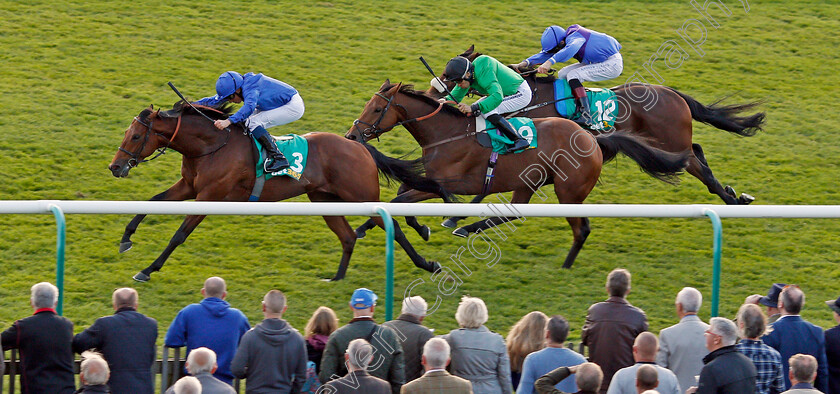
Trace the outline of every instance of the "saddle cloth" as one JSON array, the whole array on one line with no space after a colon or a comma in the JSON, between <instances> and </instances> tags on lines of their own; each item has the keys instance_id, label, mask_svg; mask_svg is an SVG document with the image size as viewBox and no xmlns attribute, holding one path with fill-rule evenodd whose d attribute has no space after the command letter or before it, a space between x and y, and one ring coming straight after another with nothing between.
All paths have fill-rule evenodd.
<instances>
[{"instance_id":1,"label":"saddle cloth","mask_svg":"<svg viewBox=\"0 0 840 394\"><path fill-rule=\"evenodd\" d=\"M265 173L264 168L264 163L266 159L266 155L264 150L260 144L252 137L254 143L258 150L258 157L256 163L256 178L264 176L266 180L276 176L281 176L285 175L293 178L299 180L307 164L308 150L308 141L304 138L295 134L288 134L280 137L274 137L275 142L279 150L287 159L289 163L289 168L273 173Z\"/></svg>"},{"instance_id":2,"label":"saddle cloth","mask_svg":"<svg viewBox=\"0 0 840 394\"><path fill-rule=\"evenodd\" d=\"M480 117L476 117L476 136L480 144L486 147L492 147L493 151L499 154L506 154L507 150L507 146L513 143L510 139L500 133L492 123ZM519 150L513 153L519 153L527 149L533 148L537 148L536 128L532 119L525 117L515 117L508 120L516 131L525 139L530 143L529 148ZM489 144L486 142L489 138Z\"/></svg>"},{"instance_id":3,"label":"saddle cloth","mask_svg":"<svg viewBox=\"0 0 840 394\"><path fill-rule=\"evenodd\" d=\"M616 98L616 94L612 91L607 89L591 88L586 88L588 98L590 105L590 112L593 118L593 129L597 131L606 131L614 128L615 119L618 117L618 102ZM580 115L576 110L575 100L569 99L572 95L571 89L566 78L556 79L554 84L555 100L560 100L555 103L556 109L560 116L570 119L577 119Z\"/></svg>"}]
</instances>

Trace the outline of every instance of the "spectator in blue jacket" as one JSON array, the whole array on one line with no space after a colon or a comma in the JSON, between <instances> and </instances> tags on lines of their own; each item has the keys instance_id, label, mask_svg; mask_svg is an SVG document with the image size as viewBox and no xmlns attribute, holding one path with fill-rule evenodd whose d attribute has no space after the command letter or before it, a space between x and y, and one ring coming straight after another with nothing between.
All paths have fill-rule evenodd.
<instances>
[{"instance_id":1,"label":"spectator in blue jacket","mask_svg":"<svg viewBox=\"0 0 840 394\"><path fill-rule=\"evenodd\" d=\"M199 347L206 347L214 351L217 356L218 369L212 375L231 385L233 378L230 366L242 335L251 328L247 318L240 310L231 307L229 303L223 300L227 295L225 281L219 277L211 277L206 280L200 293L205 297L199 304L192 304L182 309L171 323L165 338L165 347L187 347L187 353Z\"/></svg>"},{"instance_id":2,"label":"spectator in blue jacket","mask_svg":"<svg viewBox=\"0 0 840 394\"><path fill-rule=\"evenodd\" d=\"M541 37L541 51L531 56L517 65L518 69L539 65L537 72L546 74L555 63L563 63L573 58L580 62L562 68L557 74L557 78L567 78L574 97L581 113L581 119L588 124L592 123L588 100L581 82L588 81L602 81L617 78L623 70L623 60L620 52L621 46L617 40L609 35L585 28L575 23L567 29L554 25L547 27Z\"/></svg>"},{"instance_id":3,"label":"spectator in blue jacket","mask_svg":"<svg viewBox=\"0 0 840 394\"><path fill-rule=\"evenodd\" d=\"M265 166L265 171L271 173L277 172L289 167L288 161L277 148L272 137L265 129L290 123L301 118L305 110L304 103L297 90L290 85L262 74L246 73L244 76L234 71L227 71L218 78L215 86L217 95L203 98L195 103L202 105L214 107L225 102L243 103L242 107L228 119L215 121L214 126L221 130L233 123L245 122L247 128L254 137L264 148L268 155Z\"/></svg>"},{"instance_id":4,"label":"spectator in blue jacket","mask_svg":"<svg viewBox=\"0 0 840 394\"><path fill-rule=\"evenodd\" d=\"M132 288L121 288L113 291L112 300L114 315L98 318L94 324L73 337L73 349L77 354L92 349L100 351L110 367L110 377L108 384L112 394L129 393L154 393L153 376L151 370L155 360L158 331L157 321L138 312L139 298L136 290Z\"/></svg>"}]
</instances>

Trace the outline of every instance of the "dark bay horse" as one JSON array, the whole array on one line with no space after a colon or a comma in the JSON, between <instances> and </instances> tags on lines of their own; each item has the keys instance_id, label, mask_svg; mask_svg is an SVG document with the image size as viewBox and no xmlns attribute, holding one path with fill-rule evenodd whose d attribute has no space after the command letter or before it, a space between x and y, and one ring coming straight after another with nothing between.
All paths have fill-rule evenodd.
<instances>
[{"instance_id":1,"label":"dark bay horse","mask_svg":"<svg viewBox=\"0 0 840 394\"><path fill-rule=\"evenodd\" d=\"M115 177L126 177L129 171L158 149L170 148L182 154L181 179L167 190L153 197L151 201L179 201L193 199L197 201L247 201L255 182L255 158L250 137L246 136L241 125L232 125L226 132L215 129L212 122L187 105L178 105L171 111L156 111L151 107L142 111L132 122L109 168ZM439 184L422 176L422 163L418 161L404 161L387 157L370 146L351 141L331 133L309 133L304 135L309 145L307 164L299 181L286 176L274 177L266 182L259 201L279 201L306 193L312 202L365 202L380 201L379 173L415 188L448 196ZM205 215L188 215L163 252L151 265L134 276L137 281L148 281L152 272L159 271L168 257L178 245L182 244L203 219ZM344 216L324 216L327 225L339 238L343 251L338 270L332 281L344 278L355 244L356 236ZM438 262L427 261L415 251L398 226L395 226L395 238L418 267L433 272L439 268ZM137 215L126 227L120 246L121 253L132 247L130 238L146 215ZM203 112L213 119L228 118L229 112L201 107ZM376 225L383 226L381 218L375 216Z\"/></svg>"},{"instance_id":2,"label":"dark bay horse","mask_svg":"<svg viewBox=\"0 0 840 394\"><path fill-rule=\"evenodd\" d=\"M693 130L692 119L708 124L716 128L744 137L754 136L761 129L765 119L765 113L761 112L746 116L737 115L762 104L758 102L729 105L720 105L718 101L710 105L704 105L691 97L672 88L660 85L637 83L630 83L610 88L616 95L619 107L619 116L615 124L615 130L641 136L658 148L670 152L690 152L686 171L697 178L706 185L709 192L718 196L727 204L750 204L753 200L752 196L743 194L737 197L734 190L728 186L724 187L715 177L706 160L702 147L692 141ZM559 116L554 103L554 76L536 77L536 72L530 72L523 75L532 88L532 101L528 107L537 107L517 115L534 118ZM481 55L472 46L460 55L472 60ZM443 97L432 87L429 92L432 96ZM549 105L537 106L544 103Z\"/></svg>"},{"instance_id":3,"label":"dark bay horse","mask_svg":"<svg viewBox=\"0 0 840 394\"><path fill-rule=\"evenodd\" d=\"M538 147L513 155L499 155L495 178L489 193L513 191L511 203L527 203L538 187L553 183L555 193L560 203L581 204L597 183L603 163L611 159L620 152L632 158L647 173L662 180L676 181L675 174L685 166L689 154L666 152L648 145L641 138L618 132L594 137L570 120L559 118L534 119L537 130ZM421 146L427 176L442 184L452 194L480 194L483 188L486 169L491 150L480 145L469 133L474 130L475 119L466 117L455 108L439 103L424 92L414 91L410 85L403 86L386 81L367 103L361 114L344 137L354 140L366 141L377 137L398 125L404 126ZM588 218L567 218L575 239L562 267L570 268L590 232ZM512 219L504 217L496 217L459 228L463 234L484 230ZM397 196L396 202L413 202L440 197L433 192L409 190ZM535 172L544 176L534 178Z\"/></svg>"}]
</instances>

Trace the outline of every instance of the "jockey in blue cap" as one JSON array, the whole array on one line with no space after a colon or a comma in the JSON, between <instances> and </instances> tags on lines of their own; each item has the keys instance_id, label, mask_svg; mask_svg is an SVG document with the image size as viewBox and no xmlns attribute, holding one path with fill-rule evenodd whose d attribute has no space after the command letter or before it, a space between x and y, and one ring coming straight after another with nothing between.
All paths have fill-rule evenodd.
<instances>
[{"instance_id":1,"label":"jockey in blue cap","mask_svg":"<svg viewBox=\"0 0 840 394\"><path fill-rule=\"evenodd\" d=\"M541 38L542 50L516 65L518 69L527 68L540 64L536 72L547 73L553 64L565 62L574 57L579 63L566 66L557 72L557 77L567 79L581 114L583 122L591 126L592 122L587 95L582 85L582 81L601 81L615 78L619 76L623 70L623 60L620 52L621 46L616 39L606 34L587 29L575 24L564 30L559 26L553 25L546 28Z\"/></svg>"},{"instance_id":2,"label":"jockey in blue cap","mask_svg":"<svg viewBox=\"0 0 840 394\"><path fill-rule=\"evenodd\" d=\"M198 100L196 104L213 107L228 101L235 103L244 103L240 109L227 119L215 121L214 126L221 130L233 123L243 122L254 138L265 148L268 157L265 166L265 172L273 173L289 167L288 161L275 145L274 140L266 129L272 127L290 123L301 118L305 110L303 101L296 89L290 85L262 74L247 73L244 76L234 71L229 71L221 74L216 83L216 95Z\"/></svg>"}]
</instances>

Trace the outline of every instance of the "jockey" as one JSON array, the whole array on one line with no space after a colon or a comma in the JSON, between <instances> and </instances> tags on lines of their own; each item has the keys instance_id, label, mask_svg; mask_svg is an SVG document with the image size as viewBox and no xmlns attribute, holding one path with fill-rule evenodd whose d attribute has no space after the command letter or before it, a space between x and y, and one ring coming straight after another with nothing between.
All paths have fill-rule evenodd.
<instances>
[{"instance_id":1,"label":"jockey","mask_svg":"<svg viewBox=\"0 0 840 394\"><path fill-rule=\"evenodd\" d=\"M243 76L233 70L221 74L216 83L216 95L198 100L196 104L212 107L227 101L235 103L245 103L238 111L227 119L214 121L215 127L221 130L233 123L244 122L251 134L265 149L268 155L264 168L266 172L273 173L289 167L288 161L278 149L266 128L277 126L293 122L301 118L304 112L304 103L297 90L288 84L261 74L248 73Z\"/></svg>"},{"instance_id":2,"label":"jockey","mask_svg":"<svg viewBox=\"0 0 840 394\"><path fill-rule=\"evenodd\" d=\"M557 78L566 78L568 81L584 122L588 125L592 124L588 100L582 84L583 81L601 81L615 78L619 76L623 70L623 61L620 52L621 46L616 39L606 34L587 29L575 24L564 30L559 26L553 25L546 28L541 38L542 51L528 58L517 65L517 70L541 64L536 72L547 73L553 64L565 62L574 57L579 63L566 66L557 72Z\"/></svg>"},{"instance_id":3,"label":"jockey","mask_svg":"<svg viewBox=\"0 0 840 394\"><path fill-rule=\"evenodd\" d=\"M513 112L523 108L530 103L532 96L531 90L527 82L518 74L497 60L489 56L483 55L470 62L467 58L459 56L450 60L445 67L444 80L456 82L456 86L452 91L449 98L459 103L458 107L460 111L469 116L478 116L489 121L500 131L514 142L508 149L508 153L526 148L530 143L517 133L509 122L500 114ZM471 87L485 96L471 105L460 103Z\"/></svg>"}]
</instances>

